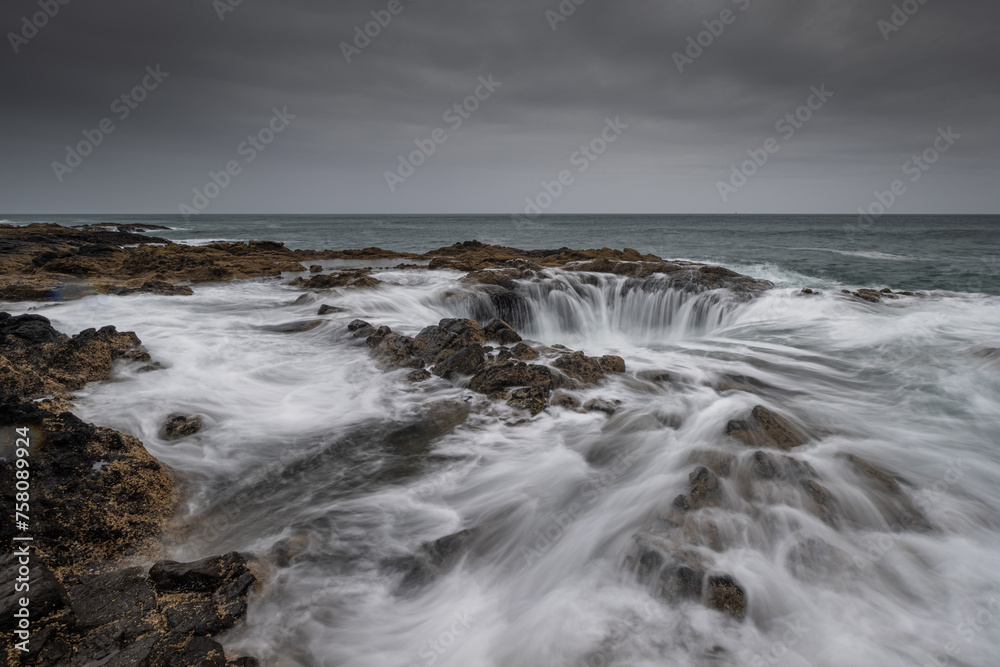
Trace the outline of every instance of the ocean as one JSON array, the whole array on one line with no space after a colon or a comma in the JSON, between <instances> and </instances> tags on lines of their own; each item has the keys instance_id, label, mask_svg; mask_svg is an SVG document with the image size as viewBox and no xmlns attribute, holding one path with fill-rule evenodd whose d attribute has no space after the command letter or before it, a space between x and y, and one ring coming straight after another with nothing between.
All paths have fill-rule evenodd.
<instances>
[{"instance_id":1,"label":"ocean","mask_svg":"<svg viewBox=\"0 0 1000 667\"><path fill-rule=\"evenodd\" d=\"M534 220L504 215L401 216L233 216L209 215L187 218L178 215L24 216L0 214L0 219L16 223L50 221L68 225L104 222L160 224L174 230L157 234L178 242L206 243L215 240L280 240L290 248L337 249L376 247L409 252L424 252L466 240L530 249L570 247L574 248L631 247L669 259L691 259L720 265L785 285L817 288L890 286L900 290L943 290L1000 294L1000 216L886 216L869 220L853 216L678 215L540 216Z\"/></svg>"},{"instance_id":2,"label":"ocean","mask_svg":"<svg viewBox=\"0 0 1000 667\"><path fill-rule=\"evenodd\" d=\"M613 406L612 415L552 407L533 418L440 377L414 385L402 371L383 372L345 326L356 318L412 336L443 318L470 316L481 303L456 272L376 269L381 286L308 294L284 278L197 285L193 297L99 295L59 304L16 303L6 309L43 314L65 333L109 324L136 332L163 370L144 374L123 367L112 381L81 390L74 411L84 419L134 435L184 483L185 495L169 556L186 561L234 550L258 554L264 586L251 604L247 623L220 640L267 665L314 667L514 667L587 666L978 667L1000 664L1000 267L997 256L1000 217L891 216L860 224L857 216L559 216L518 223L502 216L33 216L6 215L11 222L132 222L172 226L158 235L186 243L257 239L284 241L290 248L381 248L421 252L468 239L525 248L631 247L667 258L709 262L777 284L751 301L551 268L541 281L519 285L527 315L518 332L534 347L564 345L592 356L620 355L628 372L571 393ZM730 454L732 471L721 475L721 501L662 534L664 548L705 563L710 573L733 577L746 592L746 619L738 620L690 599L664 599L627 564L637 535L647 535L689 482L706 450ZM810 443L788 452L826 494L822 513L784 473L760 473L761 457L723 432L759 404L786 416L810 434ZM434 443L418 466L386 475L386 438L444 400L469 404L469 420ZM403 564L430 541L492 522L502 525L495 538L419 588L401 587ZM207 428L179 442L165 441L159 430L168 414L202 414ZM875 304L846 296L839 290L869 287L922 292ZM314 319L320 303L343 308L309 331L279 334L273 326ZM899 481L875 483L847 462L853 454ZM921 520L900 518L899 493Z\"/></svg>"}]
</instances>

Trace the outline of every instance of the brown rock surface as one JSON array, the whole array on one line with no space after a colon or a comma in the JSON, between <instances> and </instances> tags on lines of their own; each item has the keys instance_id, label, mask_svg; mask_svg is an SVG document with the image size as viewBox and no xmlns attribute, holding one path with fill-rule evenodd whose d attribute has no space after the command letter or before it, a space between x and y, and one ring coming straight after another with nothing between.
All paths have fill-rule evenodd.
<instances>
[{"instance_id":1,"label":"brown rock surface","mask_svg":"<svg viewBox=\"0 0 1000 667\"><path fill-rule=\"evenodd\" d=\"M805 444L810 440L804 432L785 418L763 406L755 406L747 419L730 421L725 428L725 434L732 437L746 445L753 447L772 447L784 450L788 450Z\"/></svg>"}]
</instances>

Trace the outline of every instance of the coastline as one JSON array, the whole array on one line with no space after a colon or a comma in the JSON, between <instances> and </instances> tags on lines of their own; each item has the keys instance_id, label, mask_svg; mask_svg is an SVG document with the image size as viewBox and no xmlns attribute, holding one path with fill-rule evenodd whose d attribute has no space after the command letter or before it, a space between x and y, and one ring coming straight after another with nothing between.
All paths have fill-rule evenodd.
<instances>
[{"instance_id":1,"label":"coastline","mask_svg":"<svg viewBox=\"0 0 1000 667\"><path fill-rule=\"evenodd\" d=\"M453 269L456 283L478 290L501 317L413 323L425 327L418 336L404 336L375 321L354 320L346 329L369 349L383 371L406 369L408 382L421 383L433 377L456 381L490 402L502 402L532 418L548 408L614 416L618 408L611 400L578 401L573 391L601 385L606 377L626 373L630 360L608 355L596 358L556 343L543 348L524 344L520 334L518 280L537 278L547 268L620 277L697 295L721 290L738 302L750 301L772 288L772 284L709 265L667 261L629 249L525 251L468 241L420 255L373 248L337 251L291 251L272 241L187 247L128 231L74 230L51 225L25 227L0 227L0 297L9 300L67 300L100 293L126 298L136 292L186 297L200 284L302 273L290 283L308 295L335 288L377 289L380 282L367 268L336 268L337 261L392 262L397 270ZM213 637L243 621L254 582L252 556L226 554L193 564L154 563L164 544L164 530L177 509L176 483L170 471L152 458L136 438L86 424L70 414L73 391L110 378L114 364L131 364L155 373L158 367L135 335L108 327L67 338L37 314L3 318L3 403L10 407L7 430L34 425L45 447L40 455L60 459L65 448L79 454L72 466L42 468L53 487L42 490L67 502L54 510L47 544L80 544L80 549L57 553L42 543L34 577L52 602L36 631L48 653L25 665L111 657L110 665L143 652L152 664L253 665L251 657L227 661ZM636 534L625 567L666 601L694 598L739 620L747 614L747 590L731 573L715 571L693 547L718 538L718 527L703 522L697 510L724 506L723 480L749 475L794 493L819 520L836 526L840 512L816 470L788 453L814 440L819 433L806 422L758 404L743 417L718 426L723 433L753 451L752 460L709 449L695 453L687 489ZM501 512L471 527L427 544L412 558L397 565L405 587L418 587L503 538L506 517ZM462 425L471 413L469 405L432 403L417 421L403 425L387 446L409 462L391 474L412 477L432 441ZM892 475L859 457L843 456L862 493L876 494L887 520L919 532L932 528ZM72 514L87 504L97 526L114 523L123 531L110 537L96 529L82 536ZM129 607L106 605L93 614L81 602L114 590L129 591ZM754 378L730 377L716 390L769 394ZM911 294L882 289L852 292L844 298L874 303ZM195 417L181 416L163 427L183 439L201 428ZM666 375L636 375L636 381L663 385L676 380ZM122 629L117 620L138 610L142 623ZM306 331L316 322L298 322L277 331L291 334ZM337 313L337 306L321 305L318 315ZM74 489L70 483L83 477L92 483ZM180 651L182 663L171 663L168 654ZM115 495L128 496L130 505L114 502ZM94 488L109 494L95 502ZM223 611L208 609L221 598Z\"/></svg>"}]
</instances>

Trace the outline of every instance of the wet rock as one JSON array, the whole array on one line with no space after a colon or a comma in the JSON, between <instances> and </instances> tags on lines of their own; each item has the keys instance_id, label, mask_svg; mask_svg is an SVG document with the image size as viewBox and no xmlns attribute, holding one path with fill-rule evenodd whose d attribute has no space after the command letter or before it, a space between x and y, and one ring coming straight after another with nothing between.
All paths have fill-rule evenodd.
<instances>
[{"instance_id":1,"label":"wet rock","mask_svg":"<svg viewBox=\"0 0 1000 667\"><path fill-rule=\"evenodd\" d=\"M425 328L414 338L414 344L418 354L426 363L435 364L455 353L466 345L457 334L453 333L438 325L433 325Z\"/></svg>"},{"instance_id":2,"label":"wet rock","mask_svg":"<svg viewBox=\"0 0 1000 667\"><path fill-rule=\"evenodd\" d=\"M717 476L706 467L699 467L689 475L689 481L691 485L689 493L685 495L679 495L673 502L673 507L683 511L696 510L706 507L712 507L717 506L721 503L723 496L722 488Z\"/></svg>"},{"instance_id":3,"label":"wet rock","mask_svg":"<svg viewBox=\"0 0 1000 667\"><path fill-rule=\"evenodd\" d=\"M406 573L400 585L400 591L407 591L427 583L456 566L462 559L468 556L476 557L485 555L500 544L504 524L510 512L504 512L475 526L424 544L412 557L406 558L400 564Z\"/></svg>"},{"instance_id":4,"label":"wet rock","mask_svg":"<svg viewBox=\"0 0 1000 667\"><path fill-rule=\"evenodd\" d=\"M412 456L425 454L434 440L451 432L466 421L470 413L468 404L455 401L439 401L428 406L420 420L393 431L385 439L385 444L391 452L404 456Z\"/></svg>"},{"instance_id":5,"label":"wet rock","mask_svg":"<svg viewBox=\"0 0 1000 667\"><path fill-rule=\"evenodd\" d=\"M108 573L81 577L75 585L69 586L68 590L78 627L85 629L91 629L122 621L137 624L127 629L133 633L132 640L152 629L149 625L143 622L143 617L156 610L156 600L151 587L144 576L141 568L134 567Z\"/></svg>"},{"instance_id":6,"label":"wet rock","mask_svg":"<svg viewBox=\"0 0 1000 667\"><path fill-rule=\"evenodd\" d=\"M130 332L119 332L112 326L85 330L71 338L55 330L47 318L36 315L12 316L8 313L0 313L0 357L6 359L8 365L0 369L0 386L8 400L33 398L44 393L58 395L81 389L89 382L109 380L116 360L150 362L150 357L137 336Z\"/></svg>"},{"instance_id":7,"label":"wet rock","mask_svg":"<svg viewBox=\"0 0 1000 667\"><path fill-rule=\"evenodd\" d=\"M835 501L829 490L814 480L801 480L800 485L814 505L813 509L815 514L825 521L830 521L834 516L833 512Z\"/></svg>"},{"instance_id":8,"label":"wet rock","mask_svg":"<svg viewBox=\"0 0 1000 667\"><path fill-rule=\"evenodd\" d=\"M601 412L610 416L615 414L621 404L621 401L611 401L597 398L599 399L592 399L583 404L583 409L588 412Z\"/></svg>"},{"instance_id":9,"label":"wet rock","mask_svg":"<svg viewBox=\"0 0 1000 667\"><path fill-rule=\"evenodd\" d=\"M540 353L535 349L522 342L513 347L510 352L512 358L522 361L532 361L538 359Z\"/></svg>"},{"instance_id":10,"label":"wet rock","mask_svg":"<svg viewBox=\"0 0 1000 667\"><path fill-rule=\"evenodd\" d=\"M903 490L897 479L859 456L841 453L836 457L846 461L857 475L866 482L867 487L875 496L876 501L887 520L899 528L922 531L932 530L932 525L921 510L917 508Z\"/></svg>"},{"instance_id":11,"label":"wet rock","mask_svg":"<svg viewBox=\"0 0 1000 667\"><path fill-rule=\"evenodd\" d=\"M706 603L708 607L727 614L741 620L745 617L747 609L746 594L744 590L732 576L726 575L708 577L707 596Z\"/></svg>"},{"instance_id":12,"label":"wet rock","mask_svg":"<svg viewBox=\"0 0 1000 667\"><path fill-rule=\"evenodd\" d=\"M323 271L323 267L320 265L311 265L309 268L309 272L313 274L320 273Z\"/></svg>"},{"instance_id":13,"label":"wet rock","mask_svg":"<svg viewBox=\"0 0 1000 667\"><path fill-rule=\"evenodd\" d=\"M172 414L167 419L163 426L163 438L167 440L178 440L195 434L201 431L204 425L203 420L200 416L189 416L181 414Z\"/></svg>"},{"instance_id":14,"label":"wet rock","mask_svg":"<svg viewBox=\"0 0 1000 667\"><path fill-rule=\"evenodd\" d=\"M732 470L736 456L723 452L711 450L700 450L692 452L688 459L688 463L705 467L720 477L728 477Z\"/></svg>"},{"instance_id":15,"label":"wet rock","mask_svg":"<svg viewBox=\"0 0 1000 667\"><path fill-rule=\"evenodd\" d=\"M470 319L459 319L454 318L441 320L437 326L457 336L460 341L465 345L478 344L484 344L489 341L485 330L477 321Z\"/></svg>"},{"instance_id":16,"label":"wet rock","mask_svg":"<svg viewBox=\"0 0 1000 667\"><path fill-rule=\"evenodd\" d=\"M653 370L651 371L641 371L636 374L636 378L659 384L673 384L681 381L681 377L677 374L669 371L659 370Z\"/></svg>"},{"instance_id":17,"label":"wet rock","mask_svg":"<svg viewBox=\"0 0 1000 667\"><path fill-rule=\"evenodd\" d=\"M502 364L485 369L473 377L469 387L475 392L490 395L503 395L508 389L522 387L537 387L548 393L555 387L556 383L552 372L548 367L537 365L529 365L523 362L509 361Z\"/></svg>"},{"instance_id":18,"label":"wet rock","mask_svg":"<svg viewBox=\"0 0 1000 667\"><path fill-rule=\"evenodd\" d=\"M753 447L772 447L784 450L788 450L805 444L809 441L807 435L788 420L765 407L759 405L754 407L749 418L742 420L733 420L728 423L725 429L725 434L732 437L746 445Z\"/></svg>"},{"instance_id":19,"label":"wet rock","mask_svg":"<svg viewBox=\"0 0 1000 667\"><path fill-rule=\"evenodd\" d=\"M275 325L260 326L259 330L276 333L302 333L310 331L322 326L325 322L324 320L305 320L307 321L291 322Z\"/></svg>"},{"instance_id":20,"label":"wet rock","mask_svg":"<svg viewBox=\"0 0 1000 667\"><path fill-rule=\"evenodd\" d=\"M573 352L562 355L551 364L570 377L588 384L594 384L605 378L604 371L599 360L587 356L580 352Z\"/></svg>"},{"instance_id":21,"label":"wet rock","mask_svg":"<svg viewBox=\"0 0 1000 667\"><path fill-rule=\"evenodd\" d=\"M12 636L18 622L14 614L22 608L18 599L29 596L31 618L36 621L68 609L69 603L61 584L55 578L47 566L37 558L30 558L27 581L18 582L20 564L16 545L10 547L11 552L0 558L0 631L6 636ZM17 583L27 583L30 596L25 595L24 591L19 592L14 589Z\"/></svg>"},{"instance_id":22,"label":"wet rock","mask_svg":"<svg viewBox=\"0 0 1000 667\"><path fill-rule=\"evenodd\" d=\"M752 460L752 471L755 476L759 478L768 480L778 478L780 474L780 468L777 459L773 456L762 451L756 451Z\"/></svg>"},{"instance_id":23,"label":"wet rock","mask_svg":"<svg viewBox=\"0 0 1000 667\"><path fill-rule=\"evenodd\" d=\"M545 410L548 404L548 392L540 387L526 387L512 391L508 403L508 404L515 408L527 410L534 416Z\"/></svg>"},{"instance_id":24,"label":"wet rock","mask_svg":"<svg viewBox=\"0 0 1000 667\"><path fill-rule=\"evenodd\" d=\"M571 410L577 409L581 407L579 400L568 394L561 392L557 392L552 397L550 401L551 405L560 407Z\"/></svg>"},{"instance_id":25,"label":"wet rock","mask_svg":"<svg viewBox=\"0 0 1000 667\"><path fill-rule=\"evenodd\" d=\"M347 327L348 331L352 333L353 337L358 338L367 338L375 332L375 328L367 322L362 320L353 320Z\"/></svg>"},{"instance_id":26,"label":"wet rock","mask_svg":"<svg viewBox=\"0 0 1000 667\"><path fill-rule=\"evenodd\" d=\"M192 634L206 636L213 636L233 627L245 618L248 606L248 596L257 578L248 570L246 557L238 553L233 552L222 556L214 557L191 563L179 563L172 561L163 561L153 566L149 573L149 579L160 600L160 604L170 630L183 635Z\"/></svg>"},{"instance_id":27,"label":"wet rock","mask_svg":"<svg viewBox=\"0 0 1000 667\"><path fill-rule=\"evenodd\" d=\"M606 355L599 358L599 364L602 370L606 373L613 373L618 374L626 372L626 365L624 360L621 356Z\"/></svg>"},{"instance_id":28,"label":"wet rock","mask_svg":"<svg viewBox=\"0 0 1000 667\"><path fill-rule=\"evenodd\" d=\"M317 314L321 316L330 314L346 312L346 309L325 304L320 306Z\"/></svg>"},{"instance_id":29,"label":"wet rock","mask_svg":"<svg viewBox=\"0 0 1000 667\"><path fill-rule=\"evenodd\" d=\"M323 275L317 275L310 278L299 277L291 281L288 285L312 289L327 289L345 287L367 288L378 285L382 282L373 277L370 269L359 269L361 270L339 272Z\"/></svg>"},{"instance_id":30,"label":"wet rock","mask_svg":"<svg viewBox=\"0 0 1000 667\"><path fill-rule=\"evenodd\" d=\"M390 328L383 326L367 337L366 342L373 350L373 355L382 367L388 369L409 368L422 369L425 363L417 357L418 351L411 338L392 332Z\"/></svg>"},{"instance_id":31,"label":"wet rock","mask_svg":"<svg viewBox=\"0 0 1000 667\"><path fill-rule=\"evenodd\" d=\"M164 296L190 296L194 294L193 290L190 286L172 284L164 281L156 280L151 281L146 281L137 285L115 285L113 284L104 286L101 291L107 294L119 296L127 296L137 294L152 294Z\"/></svg>"},{"instance_id":32,"label":"wet rock","mask_svg":"<svg viewBox=\"0 0 1000 667\"><path fill-rule=\"evenodd\" d=\"M137 439L83 422L69 412L54 414L29 401L18 403L7 403L0 412L0 428L11 434L15 428L28 426L32 433L32 489L36 502L32 503L32 531L36 552L54 570L94 562L112 561L127 556L138 556L150 550L174 508L173 477L145 449ZM0 501L7 507L13 507L16 493L12 475L0 476Z\"/></svg>"},{"instance_id":33,"label":"wet rock","mask_svg":"<svg viewBox=\"0 0 1000 667\"><path fill-rule=\"evenodd\" d=\"M406 379L410 382L415 383L419 383L431 379L432 375L430 372L424 369L419 369L411 372L406 375Z\"/></svg>"},{"instance_id":34,"label":"wet rock","mask_svg":"<svg viewBox=\"0 0 1000 667\"><path fill-rule=\"evenodd\" d=\"M482 328L487 341L494 341L504 345L518 343L522 341L521 336L508 324L502 320L498 319L492 319Z\"/></svg>"},{"instance_id":35,"label":"wet rock","mask_svg":"<svg viewBox=\"0 0 1000 667\"><path fill-rule=\"evenodd\" d=\"M673 601L689 599L701 600L706 571L705 565L697 554L687 549L676 550L669 544L660 539L644 534L633 536L632 544L625 560L627 568L636 574L640 581L651 587L658 598L667 601Z\"/></svg>"},{"instance_id":36,"label":"wet rock","mask_svg":"<svg viewBox=\"0 0 1000 667\"><path fill-rule=\"evenodd\" d=\"M722 374L714 386L719 392L736 391L741 391L749 393L760 393L765 390L773 389L774 388L756 378L750 376L735 374Z\"/></svg>"},{"instance_id":37,"label":"wet rock","mask_svg":"<svg viewBox=\"0 0 1000 667\"><path fill-rule=\"evenodd\" d=\"M460 376L472 376L481 371L486 365L486 354L484 348L477 343L464 347L436 364L432 370L434 374L450 380Z\"/></svg>"}]
</instances>

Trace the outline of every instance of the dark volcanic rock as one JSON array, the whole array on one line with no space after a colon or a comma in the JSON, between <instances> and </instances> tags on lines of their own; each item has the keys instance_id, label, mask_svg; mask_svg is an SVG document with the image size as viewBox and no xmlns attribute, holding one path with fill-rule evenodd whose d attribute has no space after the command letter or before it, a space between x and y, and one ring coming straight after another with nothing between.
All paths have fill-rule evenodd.
<instances>
[{"instance_id":1,"label":"dark volcanic rock","mask_svg":"<svg viewBox=\"0 0 1000 667\"><path fill-rule=\"evenodd\" d=\"M594 384L605 378L603 369L599 360L587 356L581 352L572 352L561 356L553 362L553 366L557 368L570 377L589 384Z\"/></svg>"},{"instance_id":2,"label":"dark volcanic rock","mask_svg":"<svg viewBox=\"0 0 1000 667\"><path fill-rule=\"evenodd\" d=\"M32 530L37 551L52 568L59 568L112 560L142 553L151 548L173 510L173 479L135 438L88 424L67 412L57 415L30 402L6 404L0 417L0 429L11 435L16 427L29 427L31 435L32 490L36 500L32 505ZM0 482L0 497L6 507L14 507L13 476L4 475ZM14 452L12 441L4 442L0 452Z\"/></svg>"},{"instance_id":3,"label":"dark volcanic rock","mask_svg":"<svg viewBox=\"0 0 1000 667\"><path fill-rule=\"evenodd\" d=\"M348 331L356 338L367 338L375 332L375 328L370 324L362 320L353 320L347 327Z\"/></svg>"},{"instance_id":4,"label":"dark volcanic rock","mask_svg":"<svg viewBox=\"0 0 1000 667\"><path fill-rule=\"evenodd\" d=\"M508 324L502 320L498 319L491 319L483 328L487 341L495 341L504 345L518 343L522 341L521 336Z\"/></svg>"},{"instance_id":5,"label":"dark volcanic rock","mask_svg":"<svg viewBox=\"0 0 1000 667\"><path fill-rule=\"evenodd\" d=\"M583 406L583 410L590 412L601 412L610 416L616 413L621 401L612 402L607 400L598 398L587 401Z\"/></svg>"},{"instance_id":6,"label":"dark volcanic rock","mask_svg":"<svg viewBox=\"0 0 1000 667\"><path fill-rule=\"evenodd\" d=\"M382 282L370 275L371 271L367 268L355 271L348 271L322 275L317 275L310 278L299 277L291 281L288 285L303 287L310 289L327 289L341 287L356 287L360 288L376 286Z\"/></svg>"},{"instance_id":7,"label":"dark volcanic rock","mask_svg":"<svg viewBox=\"0 0 1000 667\"><path fill-rule=\"evenodd\" d=\"M325 304L320 306L317 315L324 315L336 313L346 312L346 309Z\"/></svg>"},{"instance_id":8,"label":"dark volcanic rock","mask_svg":"<svg viewBox=\"0 0 1000 667\"><path fill-rule=\"evenodd\" d=\"M259 330L277 333L302 333L310 331L322 326L325 322L324 320L304 320L306 321L291 322L275 325L268 325L259 327Z\"/></svg>"},{"instance_id":9,"label":"dark volcanic rock","mask_svg":"<svg viewBox=\"0 0 1000 667\"><path fill-rule=\"evenodd\" d=\"M373 349L373 354L379 364L388 369L409 368L422 369L424 364L417 356L418 350L411 338L392 332L390 328L383 326L370 334L366 340L367 345Z\"/></svg>"},{"instance_id":10,"label":"dark volcanic rock","mask_svg":"<svg viewBox=\"0 0 1000 667\"><path fill-rule=\"evenodd\" d=\"M709 577L706 605L712 608L741 620L745 617L747 609L746 592L733 577L726 575Z\"/></svg>"},{"instance_id":11,"label":"dark volcanic rock","mask_svg":"<svg viewBox=\"0 0 1000 667\"><path fill-rule=\"evenodd\" d=\"M56 331L45 317L34 315L25 315L14 317L7 313L0 313L0 392L0 400L21 400L45 394L62 395L67 392L79 390L89 382L110 380L114 362L119 359L147 362L151 359L137 336L130 332L118 332L112 325L99 330L88 329L71 338Z\"/></svg>"},{"instance_id":12,"label":"dark volcanic rock","mask_svg":"<svg viewBox=\"0 0 1000 667\"><path fill-rule=\"evenodd\" d=\"M624 360L621 356L606 355L599 358L599 363L602 370L606 373L617 373L615 374L625 373L626 369L626 365Z\"/></svg>"},{"instance_id":13,"label":"dark volcanic rock","mask_svg":"<svg viewBox=\"0 0 1000 667\"><path fill-rule=\"evenodd\" d=\"M136 294L153 294L165 296L190 296L194 293L192 288L188 286L172 284L164 281L153 280L151 281L146 281L139 285L106 285L102 291L108 294L120 296L126 296Z\"/></svg>"},{"instance_id":14,"label":"dark volcanic rock","mask_svg":"<svg viewBox=\"0 0 1000 667\"><path fill-rule=\"evenodd\" d=\"M203 419L199 416L188 416L180 414L172 414L167 419L163 427L163 437L167 440L176 440L191 436L201 431L203 427Z\"/></svg>"},{"instance_id":15,"label":"dark volcanic rock","mask_svg":"<svg viewBox=\"0 0 1000 667\"><path fill-rule=\"evenodd\" d=\"M524 387L511 392L508 404L516 408L527 410L534 416L545 410L548 404L548 392L539 387Z\"/></svg>"},{"instance_id":16,"label":"dark volcanic rock","mask_svg":"<svg viewBox=\"0 0 1000 667\"><path fill-rule=\"evenodd\" d=\"M549 368L539 365L529 365L523 362L509 361L502 364L488 368L474 376L469 386L474 392L490 395L501 395L511 388L520 387L537 387L547 392L552 390L556 384L553 373Z\"/></svg>"},{"instance_id":17,"label":"dark volcanic rock","mask_svg":"<svg viewBox=\"0 0 1000 667\"><path fill-rule=\"evenodd\" d=\"M385 445L395 454L409 456L425 454L434 440L451 432L466 421L471 411L467 404L454 401L440 401L429 405L426 411L419 421L405 426L394 431L385 438Z\"/></svg>"},{"instance_id":18,"label":"dark volcanic rock","mask_svg":"<svg viewBox=\"0 0 1000 667\"><path fill-rule=\"evenodd\" d=\"M699 467L689 475L689 480L691 487L688 494L678 496L673 503L674 507L681 510L695 510L720 504L723 497L721 485L716 475L706 467Z\"/></svg>"},{"instance_id":19,"label":"dark volcanic rock","mask_svg":"<svg viewBox=\"0 0 1000 667\"><path fill-rule=\"evenodd\" d=\"M478 344L472 344L463 348L439 362L433 368L433 373L446 379L453 379L459 376L472 376L481 371L486 366L486 354L484 348Z\"/></svg>"},{"instance_id":20,"label":"dark volcanic rock","mask_svg":"<svg viewBox=\"0 0 1000 667\"><path fill-rule=\"evenodd\" d=\"M540 353L535 349L522 342L517 344L511 349L510 353L513 359L524 361L532 361L538 359Z\"/></svg>"},{"instance_id":21,"label":"dark volcanic rock","mask_svg":"<svg viewBox=\"0 0 1000 667\"><path fill-rule=\"evenodd\" d=\"M808 436L785 418L762 406L758 405L753 409L749 418L742 420L733 420L728 423L724 433L751 447L772 447L784 450L788 450L806 444L808 440Z\"/></svg>"}]
</instances>

